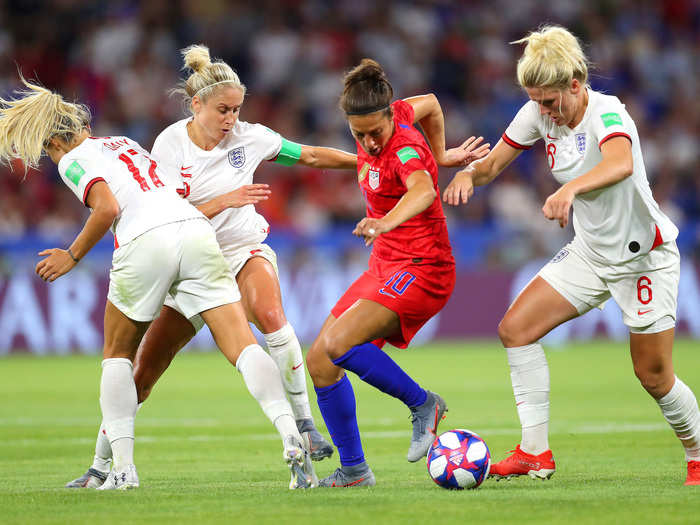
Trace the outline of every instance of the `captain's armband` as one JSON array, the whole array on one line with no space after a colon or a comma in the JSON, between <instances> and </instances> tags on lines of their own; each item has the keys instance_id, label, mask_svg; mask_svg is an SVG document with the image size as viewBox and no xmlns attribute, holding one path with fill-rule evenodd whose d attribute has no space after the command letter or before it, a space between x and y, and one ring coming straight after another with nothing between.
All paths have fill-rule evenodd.
<instances>
[{"instance_id":1,"label":"captain's armband","mask_svg":"<svg viewBox=\"0 0 700 525\"><path fill-rule=\"evenodd\" d=\"M281 148L277 156L274 160L274 162L287 166L291 166L295 164L300 160L302 144L295 143L283 138Z\"/></svg>"}]
</instances>

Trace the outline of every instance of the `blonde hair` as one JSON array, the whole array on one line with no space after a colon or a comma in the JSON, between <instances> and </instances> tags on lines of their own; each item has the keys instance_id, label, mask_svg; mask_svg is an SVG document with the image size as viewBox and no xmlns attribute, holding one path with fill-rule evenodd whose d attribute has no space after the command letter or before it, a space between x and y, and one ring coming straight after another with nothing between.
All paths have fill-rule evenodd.
<instances>
[{"instance_id":1,"label":"blonde hair","mask_svg":"<svg viewBox=\"0 0 700 525\"><path fill-rule=\"evenodd\" d=\"M245 94L246 90L235 71L227 64L219 59L212 62L208 48L200 43L181 50L184 60L184 69L189 69L193 72L176 88L172 90L170 94L178 94L183 97L183 102L187 109L191 111L191 103L194 96L198 96L204 103L212 95L216 87L225 83L238 88Z\"/></svg>"},{"instance_id":2,"label":"blonde hair","mask_svg":"<svg viewBox=\"0 0 700 525\"><path fill-rule=\"evenodd\" d=\"M538 31L531 32L524 38L509 43L512 44L527 43L522 56L517 63L517 75L518 81L522 87L527 88L539 87L560 89L570 86L572 79L576 79L583 84L587 84L589 64L578 39L565 28L558 26L544 26Z\"/></svg>"},{"instance_id":3,"label":"blonde hair","mask_svg":"<svg viewBox=\"0 0 700 525\"><path fill-rule=\"evenodd\" d=\"M27 168L37 168L43 151L51 138L58 137L70 143L74 136L89 126L91 117L89 109L85 105L66 102L62 96L43 87L26 81L20 73L20 80L27 89L14 91L18 98L0 99L0 162L7 163L14 159L20 159Z\"/></svg>"}]
</instances>

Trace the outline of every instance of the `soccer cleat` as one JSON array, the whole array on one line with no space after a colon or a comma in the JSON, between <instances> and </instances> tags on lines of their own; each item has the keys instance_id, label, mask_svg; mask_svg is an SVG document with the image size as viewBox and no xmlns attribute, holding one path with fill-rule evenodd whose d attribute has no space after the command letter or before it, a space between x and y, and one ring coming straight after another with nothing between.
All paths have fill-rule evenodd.
<instances>
[{"instance_id":1,"label":"soccer cleat","mask_svg":"<svg viewBox=\"0 0 700 525\"><path fill-rule=\"evenodd\" d=\"M65 485L66 488L98 488L104 483L109 473L102 472L93 468L89 468L87 472L80 477L70 482Z\"/></svg>"},{"instance_id":2,"label":"soccer cleat","mask_svg":"<svg viewBox=\"0 0 700 525\"><path fill-rule=\"evenodd\" d=\"M304 468L307 463L311 467L311 463L308 459L308 454L304 447L295 436L290 435L285 439L283 457L289 467L291 475L289 486L290 489L300 489L311 488L315 474L311 475L306 472ZM313 466L311 470L313 473Z\"/></svg>"},{"instance_id":3,"label":"soccer cleat","mask_svg":"<svg viewBox=\"0 0 700 525\"><path fill-rule=\"evenodd\" d=\"M691 461L693 460L687 462L687 477L684 485L688 486L695 485L700 485L700 461Z\"/></svg>"},{"instance_id":4,"label":"soccer cleat","mask_svg":"<svg viewBox=\"0 0 700 525\"><path fill-rule=\"evenodd\" d=\"M310 480L310 487L314 488L318 486L318 478L315 472L312 462L312 457L310 453L308 453L311 447L311 443L310 432L305 432L301 434L302 436L303 444L305 449L303 469L307 479Z\"/></svg>"},{"instance_id":5,"label":"soccer cleat","mask_svg":"<svg viewBox=\"0 0 700 525\"><path fill-rule=\"evenodd\" d=\"M297 426L299 431L302 436L307 433L309 438L309 442L307 448L309 452L310 456L313 461L319 461L332 456L334 448L321 434L316 428L312 419L308 418L296 420Z\"/></svg>"},{"instance_id":6,"label":"soccer cleat","mask_svg":"<svg viewBox=\"0 0 700 525\"><path fill-rule=\"evenodd\" d=\"M127 490L137 488L139 487L139 480L134 464L127 464L127 465L117 470L112 470L105 481L97 490Z\"/></svg>"},{"instance_id":7,"label":"soccer cleat","mask_svg":"<svg viewBox=\"0 0 700 525\"><path fill-rule=\"evenodd\" d=\"M533 479L550 479L555 472L556 468L554 459L551 450L547 450L538 455L532 455L521 450L520 445L517 445L510 456L499 462L491 465L489 477L494 477L497 481L503 478L509 479L518 476L527 475Z\"/></svg>"},{"instance_id":8,"label":"soccer cleat","mask_svg":"<svg viewBox=\"0 0 700 525\"><path fill-rule=\"evenodd\" d=\"M422 405L410 408L413 427L413 432L409 449L407 455L408 462L415 462L425 458L430 447L436 437L436 433L439 422L444 418L444 413L448 411L445 401L437 394L427 391L427 399Z\"/></svg>"},{"instance_id":9,"label":"soccer cleat","mask_svg":"<svg viewBox=\"0 0 700 525\"><path fill-rule=\"evenodd\" d=\"M334 473L327 477L320 480L318 487L328 487L341 488L367 486L376 486L376 479L373 473L369 467L363 472L355 475L346 473L342 467L336 469Z\"/></svg>"}]
</instances>

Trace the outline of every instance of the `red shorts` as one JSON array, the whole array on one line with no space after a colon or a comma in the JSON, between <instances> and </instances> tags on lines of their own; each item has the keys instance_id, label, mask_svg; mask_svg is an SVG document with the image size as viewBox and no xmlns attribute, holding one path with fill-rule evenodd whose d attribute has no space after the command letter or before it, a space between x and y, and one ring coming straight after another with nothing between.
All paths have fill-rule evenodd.
<instances>
[{"instance_id":1,"label":"red shorts","mask_svg":"<svg viewBox=\"0 0 700 525\"><path fill-rule=\"evenodd\" d=\"M359 299L366 299L381 304L396 313L399 317L401 329L399 333L387 337L385 341L399 348L406 348L419 329L445 306L454 288L456 277L454 264L413 264L409 262L391 264L371 257L369 270L363 273L349 288L338 301L331 311L332 315L338 318ZM374 342L382 347L384 339Z\"/></svg>"}]
</instances>

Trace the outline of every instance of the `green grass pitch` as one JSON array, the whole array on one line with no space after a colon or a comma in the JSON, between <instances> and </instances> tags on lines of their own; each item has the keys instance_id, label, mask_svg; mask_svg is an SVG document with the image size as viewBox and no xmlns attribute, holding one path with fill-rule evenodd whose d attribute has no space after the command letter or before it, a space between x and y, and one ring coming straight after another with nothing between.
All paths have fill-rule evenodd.
<instances>
[{"instance_id":1,"label":"green grass pitch","mask_svg":"<svg viewBox=\"0 0 700 525\"><path fill-rule=\"evenodd\" d=\"M547 350L551 373L551 442L558 468L552 480L487 481L476 491L450 491L439 488L429 479L424 462L410 464L404 459L410 436L409 412L403 405L351 377L358 399L358 414L366 455L379 483L373 488L288 491L288 475L281 459L281 445L271 426L248 393L238 373L220 354L188 352L178 357L137 416L136 462L142 486L138 490L120 493L62 489L66 482L84 472L91 462L99 415L98 393L101 359L96 356L48 357L8 357L0 361L0 523L256 523L352 524L418 523L698 523L700 519L700 487L684 487L685 465L681 446L663 420L658 408L635 379L625 343L594 342ZM440 429L467 428L482 434L497 461L520 441L505 353L496 342L434 344L390 354L425 386L442 394L450 409ZM700 348L696 341L678 341L674 356L677 373L700 394ZM315 464L320 477L329 474L338 464L336 456ZM310 390L317 423L323 425Z\"/></svg>"}]
</instances>

